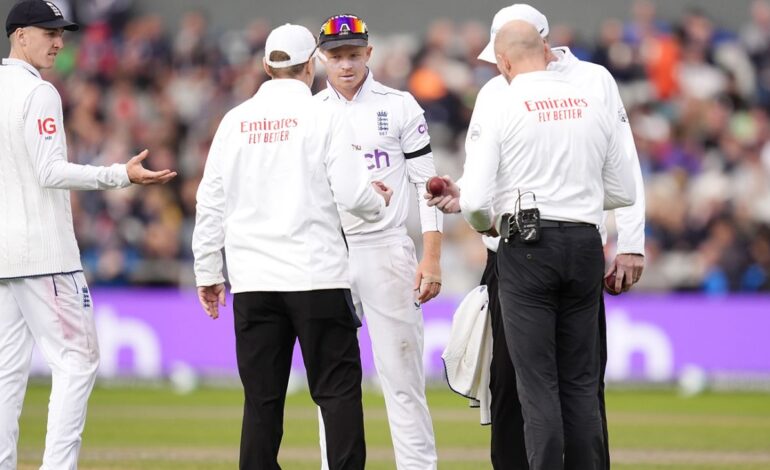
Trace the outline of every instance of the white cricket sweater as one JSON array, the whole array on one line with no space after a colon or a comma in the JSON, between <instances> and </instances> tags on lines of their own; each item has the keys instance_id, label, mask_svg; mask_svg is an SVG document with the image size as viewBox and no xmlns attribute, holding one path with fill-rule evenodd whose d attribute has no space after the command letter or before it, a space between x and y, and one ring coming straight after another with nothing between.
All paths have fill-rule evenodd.
<instances>
[{"instance_id":1,"label":"white cricket sweater","mask_svg":"<svg viewBox=\"0 0 770 470\"><path fill-rule=\"evenodd\" d=\"M339 103L339 111L352 126L356 146L356 157L365 164L373 180L383 181L393 192L393 196L382 220L375 222L368 222L345 211L340 214L345 234L353 242L360 236L396 229L404 229L411 204L418 203L422 232L443 231L443 215L437 208L427 206L425 182L436 174L424 112L411 94L385 86L375 80L370 71L363 84L352 100L348 100L329 84L314 97L319 100ZM416 201L409 197L409 183L414 186L417 197Z\"/></svg>"},{"instance_id":2,"label":"white cricket sweater","mask_svg":"<svg viewBox=\"0 0 770 470\"><path fill-rule=\"evenodd\" d=\"M66 140L62 119L61 99L54 86L43 80L36 69L24 61L13 59L3 59L0 69L0 279L82 271L73 225L69 189L108 189L131 185L124 165L117 164L109 167L97 167L73 164L67 161Z\"/></svg>"}]
</instances>

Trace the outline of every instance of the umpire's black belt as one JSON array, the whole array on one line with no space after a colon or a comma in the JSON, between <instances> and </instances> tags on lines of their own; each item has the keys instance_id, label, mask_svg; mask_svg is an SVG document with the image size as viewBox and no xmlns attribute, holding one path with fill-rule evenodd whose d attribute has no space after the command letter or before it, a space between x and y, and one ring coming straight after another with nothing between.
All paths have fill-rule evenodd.
<instances>
[{"instance_id":1,"label":"umpire's black belt","mask_svg":"<svg viewBox=\"0 0 770 470\"><path fill-rule=\"evenodd\" d=\"M541 220L540 223L541 228L567 228L588 227L597 228L597 226L593 224L580 222L553 221L550 220Z\"/></svg>"},{"instance_id":2,"label":"umpire's black belt","mask_svg":"<svg viewBox=\"0 0 770 470\"><path fill-rule=\"evenodd\" d=\"M515 235L518 231L515 220L515 215L510 213L502 214L500 228L500 236L503 238L509 238ZM598 229L597 225L583 222L573 222L546 220L540 220L540 228L571 228L590 227Z\"/></svg>"}]
</instances>

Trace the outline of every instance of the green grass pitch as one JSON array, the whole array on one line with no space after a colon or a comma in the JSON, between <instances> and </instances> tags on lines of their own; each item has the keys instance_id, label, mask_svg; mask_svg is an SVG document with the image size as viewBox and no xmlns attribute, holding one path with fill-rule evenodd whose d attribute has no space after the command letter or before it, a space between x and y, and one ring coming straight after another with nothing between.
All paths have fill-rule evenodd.
<instances>
[{"instance_id":1,"label":"green grass pitch","mask_svg":"<svg viewBox=\"0 0 770 470\"><path fill-rule=\"evenodd\" d=\"M241 389L202 389L187 395L179 395L167 388L138 387L134 388L97 386L90 401L89 416L84 436L80 468L84 470L185 469L237 469L242 397ZM701 470L710 469L751 470L770 469L770 395L746 393L709 393L691 398L681 398L672 391L622 391L609 391L607 399L614 470ZM428 397L433 417L439 455L439 469L451 470L491 468L488 457L489 428L478 425L478 411L467 408L465 400L440 387L430 389ZM280 460L282 467L288 470L318 469L316 411L306 391L289 396L286 411L285 431ZM48 387L37 384L29 388L21 421L19 469L38 469L43 450ZM367 469L395 469L382 396L368 391L365 395L366 434L368 458Z\"/></svg>"}]
</instances>

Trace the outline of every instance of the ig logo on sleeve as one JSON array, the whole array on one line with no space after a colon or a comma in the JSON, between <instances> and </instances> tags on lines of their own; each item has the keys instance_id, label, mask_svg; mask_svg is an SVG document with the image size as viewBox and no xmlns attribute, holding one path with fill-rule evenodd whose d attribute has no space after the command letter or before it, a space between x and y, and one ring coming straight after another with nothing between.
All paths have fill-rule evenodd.
<instances>
[{"instance_id":1,"label":"ig logo on sleeve","mask_svg":"<svg viewBox=\"0 0 770 470\"><path fill-rule=\"evenodd\" d=\"M49 136L56 133L57 129L54 118L46 118L44 119L38 119L37 121L39 134L44 136L44 134Z\"/></svg>"}]
</instances>

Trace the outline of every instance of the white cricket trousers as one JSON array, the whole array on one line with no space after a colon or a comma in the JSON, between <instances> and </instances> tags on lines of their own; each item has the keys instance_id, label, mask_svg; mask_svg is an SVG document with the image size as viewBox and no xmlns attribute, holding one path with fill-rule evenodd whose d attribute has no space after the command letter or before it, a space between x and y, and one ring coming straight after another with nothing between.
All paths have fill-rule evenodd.
<instances>
[{"instance_id":1,"label":"white cricket trousers","mask_svg":"<svg viewBox=\"0 0 770 470\"><path fill-rule=\"evenodd\" d=\"M98 363L99 353L90 295L83 273L78 273L0 280L0 470L15 470L17 466L18 423L26 389L33 346L37 344L52 372L52 386L49 404L45 449L41 470L76 470L88 399L94 384Z\"/></svg>"},{"instance_id":2,"label":"white cricket trousers","mask_svg":"<svg viewBox=\"0 0 770 470\"><path fill-rule=\"evenodd\" d=\"M358 314L365 315L372 346L373 358L384 396L391 435L398 470L430 470L438 468L433 427L425 395L425 380L423 360L424 334L422 311L417 301L417 294L413 288L417 265L414 244L404 228L400 228L371 234L348 237L351 290ZM322 461L322 469L327 470L324 427L319 415Z\"/></svg>"}]
</instances>

